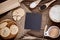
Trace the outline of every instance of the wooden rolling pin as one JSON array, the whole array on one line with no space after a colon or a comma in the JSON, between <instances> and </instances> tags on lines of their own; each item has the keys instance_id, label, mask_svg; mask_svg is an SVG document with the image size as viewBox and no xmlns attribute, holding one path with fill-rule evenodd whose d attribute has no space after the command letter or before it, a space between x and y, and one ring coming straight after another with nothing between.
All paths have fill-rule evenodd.
<instances>
[{"instance_id":1,"label":"wooden rolling pin","mask_svg":"<svg viewBox=\"0 0 60 40\"><path fill-rule=\"evenodd\" d=\"M7 0L4 2L0 3L0 14L2 14L10 10L20 6L20 3L18 3L24 1L22 0Z\"/></svg>"}]
</instances>

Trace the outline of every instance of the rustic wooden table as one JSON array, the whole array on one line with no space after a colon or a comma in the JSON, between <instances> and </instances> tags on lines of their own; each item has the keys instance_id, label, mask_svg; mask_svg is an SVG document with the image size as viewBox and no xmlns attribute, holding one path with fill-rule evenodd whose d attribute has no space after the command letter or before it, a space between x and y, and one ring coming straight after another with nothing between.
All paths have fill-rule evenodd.
<instances>
[{"instance_id":1,"label":"rustic wooden table","mask_svg":"<svg viewBox=\"0 0 60 40\"><path fill-rule=\"evenodd\" d=\"M44 40L43 38L47 39L47 40L60 40L60 37L58 37L57 39L51 39L52 38L44 37L43 33L44 33L44 28L47 23L48 26L51 26L51 25L56 25L60 27L60 23L55 23L51 21L49 17L49 11L51 7L55 5L60 5L60 0L58 0L52 4L48 8L42 11L41 10L39 10L39 6L49 1L51 1L51 0L43 0L36 8L32 9L29 8L29 5L32 2L36 0L24 0L22 3L25 4L21 6L23 9L27 9L26 12L37 12L37 13L41 13L42 14L42 26L41 26L41 30L40 31L34 31L32 30L28 32L27 34L33 35L32 36L36 36L36 37L42 38ZM12 18L11 14L5 14L6 15L6 17L4 15L2 19L0 15L0 20L6 19L6 17L8 18ZM25 21L23 20L23 17L20 22L22 22L20 23L21 25L20 26L22 25L23 26L23 21ZM25 8L24 5L27 7ZM7 17L7 15L8 15L9 17ZM10 15L10 16L9 15ZM22 24L21 23L22 23ZM21 31L20 32L21 32ZM18 37L18 36L17 36ZM20 39L19 39L20 40ZM40 40L41 40L41 39Z\"/></svg>"},{"instance_id":2,"label":"rustic wooden table","mask_svg":"<svg viewBox=\"0 0 60 40\"><path fill-rule=\"evenodd\" d=\"M52 0L42 0L40 4L39 2L39 5L35 8L33 9L29 8L29 4L34 1L36 0L26 0L23 2L27 7L27 8L33 12L41 13L42 15L42 24L40 32L34 31L33 30L29 32L29 34L39 37L43 37L44 36L43 33L44 28L47 23L48 27L52 25L55 25L59 27L60 29L60 23L55 23L50 20L49 15L49 11L52 6L56 5L60 5L60 0L56 0L56 2L55 2L48 7L47 9L43 10L44 11L39 10L39 6L40 6L45 3L50 1ZM56 38L58 39L53 39L55 40L60 40L60 37ZM48 38L50 40L54 40L52 39L47 37L45 38Z\"/></svg>"}]
</instances>

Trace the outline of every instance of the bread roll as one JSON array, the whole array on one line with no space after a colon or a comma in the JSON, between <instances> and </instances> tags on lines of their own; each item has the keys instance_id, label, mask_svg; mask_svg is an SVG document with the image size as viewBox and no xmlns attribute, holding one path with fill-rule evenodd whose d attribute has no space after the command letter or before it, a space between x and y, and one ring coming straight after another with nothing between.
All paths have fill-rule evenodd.
<instances>
[{"instance_id":1,"label":"bread roll","mask_svg":"<svg viewBox=\"0 0 60 40\"><path fill-rule=\"evenodd\" d=\"M18 27L15 25L11 25L10 28L10 32L11 32L9 36L6 38L5 39L9 38L7 39L10 39L16 37L16 36L18 33Z\"/></svg>"},{"instance_id":2,"label":"bread roll","mask_svg":"<svg viewBox=\"0 0 60 40\"><path fill-rule=\"evenodd\" d=\"M16 36L18 33L18 27L15 25L11 25L10 28L10 32L11 30L10 36L8 38L10 39L16 37Z\"/></svg>"},{"instance_id":3,"label":"bread roll","mask_svg":"<svg viewBox=\"0 0 60 40\"><path fill-rule=\"evenodd\" d=\"M19 21L21 18L21 17L25 15L25 13L24 9L20 8L13 11L13 18L15 21Z\"/></svg>"},{"instance_id":4,"label":"bread roll","mask_svg":"<svg viewBox=\"0 0 60 40\"><path fill-rule=\"evenodd\" d=\"M6 27L8 23L6 22L4 22L0 24L0 29L1 29Z\"/></svg>"},{"instance_id":5,"label":"bread roll","mask_svg":"<svg viewBox=\"0 0 60 40\"><path fill-rule=\"evenodd\" d=\"M6 26L10 28L11 25L15 24L16 26L15 22L10 19L6 19L0 22L2 23L7 22L7 25Z\"/></svg>"},{"instance_id":6,"label":"bread roll","mask_svg":"<svg viewBox=\"0 0 60 40\"><path fill-rule=\"evenodd\" d=\"M11 25L10 30L12 35L16 35L18 32L18 27L15 25Z\"/></svg>"},{"instance_id":7,"label":"bread roll","mask_svg":"<svg viewBox=\"0 0 60 40\"><path fill-rule=\"evenodd\" d=\"M16 36L18 33L18 25L17 27L14 21L9 19L6 19L2 21L5 25L5 29L4 26L1 30L1 34L0 32L2 38L5 39L10 39L16 37ZM2 26L3 26L3 25L2 24Z\"/></svg>"},{"instance_id":8,"label":"bread roll","mask_svg":"<svg viewBox=\"0 0 60 40\"><path fill-rule=\"evenodd\" d=\"M1 29L1 36L5 38L9 36L10 34L10 29L8 27L4 27L6 28Z\"/></svg>"}]
</instances>

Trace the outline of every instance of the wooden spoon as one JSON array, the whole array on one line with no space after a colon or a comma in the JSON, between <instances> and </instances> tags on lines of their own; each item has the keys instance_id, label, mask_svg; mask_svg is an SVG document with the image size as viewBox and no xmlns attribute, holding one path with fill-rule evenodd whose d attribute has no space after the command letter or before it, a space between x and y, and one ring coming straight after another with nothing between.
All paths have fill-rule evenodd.
<instances>
[{"instance_id":1,"label":"wooden spoon","mask_svg":"<svg viewBox=\"0 0 60 40\"><path fill-rule=\"evenodd\" d=\"M44 32L46 32L48 27L48 25L46 25L44 29Z\"/></svg>"},{"instance_id":2,"label":"wooden spoon","mask_svg":"<svg viewBox=\"0 0 60 40\"><path fill-rule=\"evenodd\" d=\"M42 0L38 0L36 1L35 1L30 4L30 8L35 8L41 1Z\"/></svg>"},{"instance_id":3,"label":"wooden spoon","mask_svg":"<svg viewBox=\"0 0 60 40\"><path fill-rule=\"evenodd\" d=\"M43 10L49 7L49 5L50 5L57 0L53 0L45 4L42 5L42 7L41 5L39 9L42 10Z\"/></svg>"}]
</instances>

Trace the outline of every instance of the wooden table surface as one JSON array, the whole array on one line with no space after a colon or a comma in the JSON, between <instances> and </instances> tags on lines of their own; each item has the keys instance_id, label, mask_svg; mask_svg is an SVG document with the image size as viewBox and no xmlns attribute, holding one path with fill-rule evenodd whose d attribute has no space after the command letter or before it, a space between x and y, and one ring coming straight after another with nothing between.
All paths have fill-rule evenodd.
<instances>
[{"instance_id":1,"label":"wooden table surface","mask_svg":"<svg viewBox=\"0 0 60 40\"><path fill-rule=\"evenodd\" d=\"M45 36L43 34L44 33L44 28L47 23L48 27L52 25L56 25L60 27L60 23L57 24L57 23L52 22L49 17L49 11L51 7L55 5L60 5L60 0L58 0L49 6L48 8L42 11L41 10L39 10L39 6L47 2L52 0L44 0L35 8L34 9L31 9L29 8L29 4L34 1L36 0L25 0L22 2L26 6L27 11L26 12L37 12L37 13L41 13L42 14L42 26L41 26L41 30L40 31L34 31L32 30L28 32L28 34L32 35L32 36L36 36L36 37L43 38ZM47 40L60 40L60 37L58 37L57 39L51 39L51 38L45 37L45 38L47 38ZM22 21L25 21L23 19L21 19L21 23L20 24L22 25L23 23ZM24 9L26 8L24 6L21 6ZM0 17L0 20L2 20L3 18ZM6 17L4 17L5 19ZM9 15L9 14L6 14ZM29 10L29 11L28 10ZM11 17L11 16L10 16ZM22 23L22 24L21 23Z\"/></svg>"},{"instance_id":2,"label":"wooden table surface","mask_svg":"<svg viewBox=\"0 0 60 40\"><path fill-rule=\"evenodd\" d=\"M42 3L38 3L40 4L35 8L33 9L29 8L29 4L34 1L36 0L26 0L22 3L24 3L30 11L40 13L42 14L42 24L40 32L34 31L33 30L28 33L30 34L38 37L42 37L43 35L43 31L46 24L49 26L47 27L53 26L51 25L55 25L59 27L60 29L60 23L56 23L51 21L49 17L49 11L52 6L56 5L60 5L60 0L56 0L56 2L55 2L48 7L47 9L43 10L44 11L39 10L39 6L40 6L45 3L50 1L52 0L44 0L40 2ZM56 38L58 39L55 39L54 40L59 40L60 40L60 38ZM48 38L50 40L52 40L54 39L51 39L52 38Z\"/></svg>"}]
</instances>

